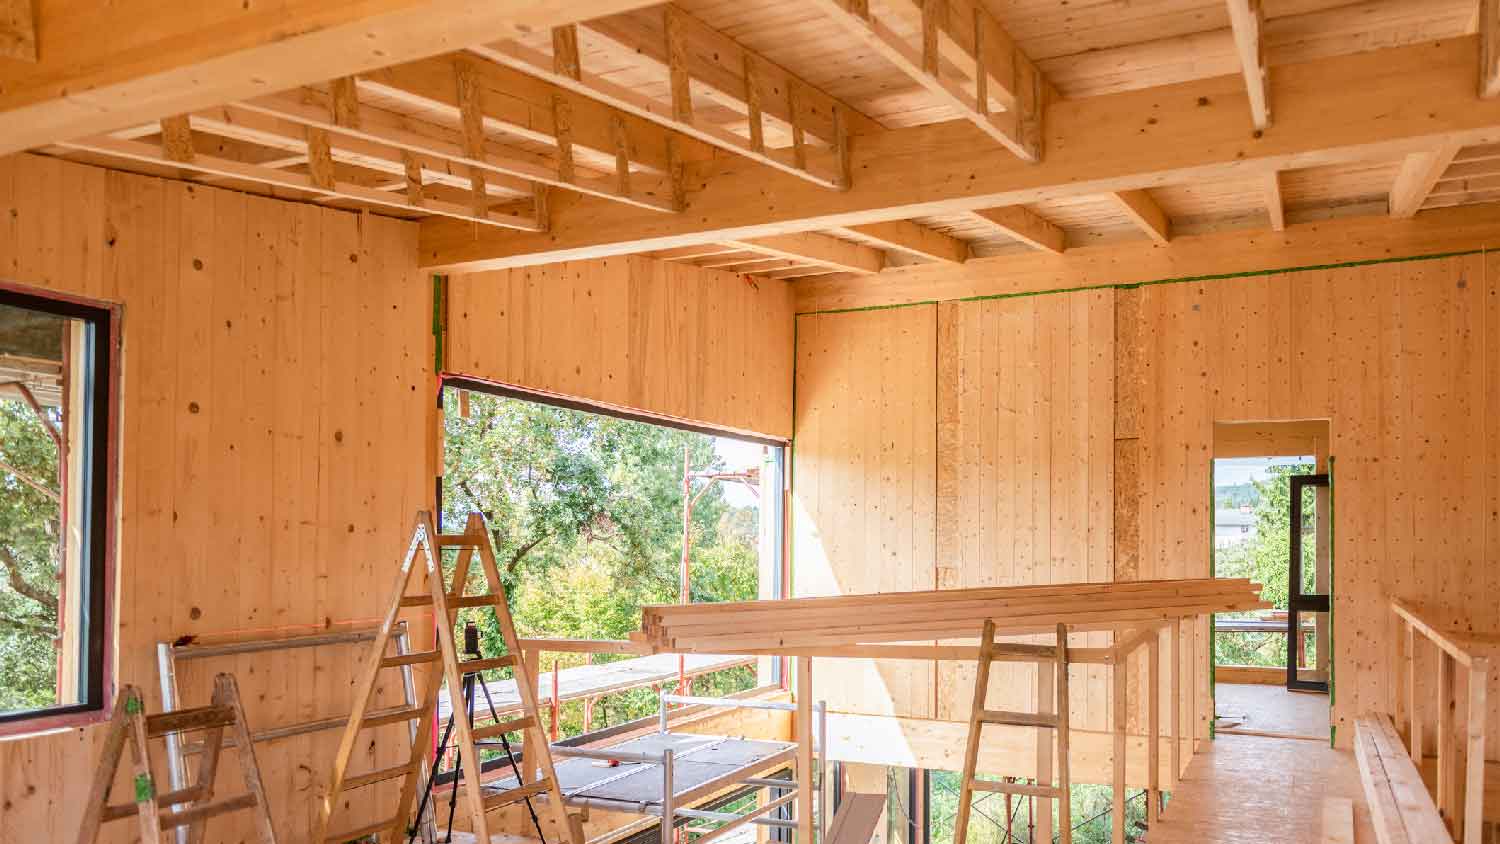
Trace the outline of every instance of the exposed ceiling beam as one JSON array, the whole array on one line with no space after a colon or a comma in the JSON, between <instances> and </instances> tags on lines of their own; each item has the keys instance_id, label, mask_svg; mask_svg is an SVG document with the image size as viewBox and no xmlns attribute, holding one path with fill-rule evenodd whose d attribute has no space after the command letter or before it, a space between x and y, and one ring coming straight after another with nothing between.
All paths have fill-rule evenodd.
<instances>
[{"instance_id":1,"label":"exposed ceiling beam","mask_svg":"<svg viewBox=\"0 0 1500 844\"><path fill-rule=\"evenodd\" d=\"M519 206L479 209L450 202L430 200L415 205L406 197L334 178L330 167L322 173L300 174L262 165L250 164L212 156L196 155L173 158L162 147L144 142L119 139L107 136L59 142L60 147L270 186L287 188L321 196L349 200L376 206L453 218L466 223L541 232L544 225L525 202L526 212L519 211Z\"/></svg>"},{"instance_id":2,"label":"exposed ceiling beam","mask_svg":"<svg viewBox=\"0 0 1500 844\"><path fill-rule=\"evenodd\" d=\"M1271 229L1275 231L1281 231L1285 229L1285 213L1279 172L1272 172L1262 175L1262 191Z\"/></svg>"},{"instance_id":3,"label":"exposed ceiling beam","mask_svg":"<svg viewBox=\"0 0 1500 844\"><path fill-rule=\"evenodd\" d=\"M784 258L808 261L824 267L829 267L840 271L864 274L879 273L885 267L885 256L882 250L859 243L816 233L797 233L731 243L746 249Z\"/></svg>"},{"instance_id":4,"label":"exposed ceiling beam","mask_svg":"<svg viewBox=\"0 0 1500 844\"><path fill-rule=\"evenodd\" d=\"M1500 97L1500 0L1480 0L1478 31L1481 42L1479 84L1480 96L1484 98Z\"/></svg>"},{"instance_id":5,"label":"exposed ceiling beam","mask_svg":"<svg viewBox=\"0 0 1500 844\"><path fill-rule=\"evenodd\" d=\"M1232 230L1180 236L1164 248L1144 239L1073 247L1063 257L1031 252L976 258L961 267L921 264L889 269L875 277L828 277L799 282L796 287L797 312L883 306L976 297L1063 290L1236 273L1273 272L1316 265L1464 251L1500 242L1500 206L1492 204L1430 210L1413 219L1393 220L1381 214L1289 224L1284 232Z\"/></svg>"},{"instance_id":6,"label":"exposed ceiling beam","mask_svg":"<svg viewBox=\"0 0 1500 844\"><path fill-rule=\"evenodd\" d=\"M1250 111L1254 125L1259 130L1266 130L1271 124L1271 115L1264 31L1264 15L1261 0L1226 0L1235 44L1240 61L1250 105Z\"/></svg>"},{"instance_id":7,"label":"exposed ceiling beam","mask_svg":"<svg viewBox=\"0 0 1500 844\"><path fill-rule=\"evenodd\" d=\"M983 5L976 5L975 0L927 0L922 4L920 45L911 45L871 10L869 0L812 0L807 4L821 12L895 66L946 105L958 111L989 137L1025 161L1035 162L1042 157L1043 78L1040 72ZM974 70L970 79L955 79L944 75L942 53L945 38L956 44ZM914 0L891 0L895 4L911 5ZM1003 111L993 109L997 98Z\"/></svg>"},{"instance_id":8,"label":"exposed ceiling beam","mask_svg":"<svg viewBox=\"0 0 1500 844\"><path fill-rule=\"evenodd\" d=\"M1389 200L1390 216L1397 218L1409 218L1415 216L1432 192L1434 186L1448 168L1461 147L1458 143L1446 142L1431 150L1409 154L1403 160L1391 190Z\"/></svg>"},{"instance_id":9,"label":"exposed ceiling beam","mask_svg":"<svg viewBox=\"0 0 1500 844\"><path fill-rule=\"evenodd\" d=\"M825 92L675 6L669 5L625 15L588 21L573 29L575 41L579 32L612 42L672 80L673 100L660 101L591 73L582 65L564 71L548 56L514 40L472 48L478 55L656 123L703 142L829 188L841 188L847 179L840 162L846 157L849 132L879 128L876 123L856 113ZM713 93L713 99L747 116L748 137L694 115L692 94L699 90ZM773 149L764 142L766 121L772 117L791 127L792 146ZM808 149L807 135L822 141L822 148Z\"/></svg>"},{"instance_id":10,"label":"exposed ceiling beam","mask_svg":"<svg viewBox=\"0 0 1500 844\"><path fill-rule=\"evenodd\" d=\"M926 260L948 263L963 263L971 256L967 242L927 227L903 219L883 222L851 226L846 229L836 229L834 233L847 233L875 241L888 249L897 251Z\"/></svg>"},{"instance_id":11,"label":"exposed ceiling beam","mask_svg":"<svg viewBox=\"0 0 1500 844\"><path fill-rule=\"evenodd\" d=\"M442 53L538 27L544 28L647 6L651 0L415 0L285 0L275 3L204 3L200 0L124 0L90 4L86 14L71 0L36 0L37 62L7 62L0 66L0 155L45 145L54 141L104 133L173 115Z\"/></svg>"},{"instance_id":12,"label":"exposed ceiling beam","mask_svg":"<svg viewBox=\"0 0 1500 844\"><path fill-rule=\"evenodd\" d=\"M1002 208L976 209L973 214L999 229L1007 236L1034 248L1060 255L1066 248L1065 232L1058 226L1021 206L1011 206Z\"/></svg>"},{"instance_id":13,"label":"exposed ceiling beam","mask_svg":"<svg viewBox=\"0 0 1500 844\"><path fill-rule=\"evenodd\" d=\"M1124 214L1145 233L1154 240L1162 244L1170 243L1171 235L1170 220L1160 207L1144 188L1117 192L1113 195Z\"/></svg>"},{"instance_id":14,"label":"exposed ceiling beam","mask_svg":"<svg viewBox=\"0 0 1500 844\"><path fill-rule=\"evenodd\" d=\"M1500 142L1500 100L1478 100L1474 80L1479 38L1469 36L1278 67L1279 90L1277 130L1256 138L1245 132L1243 116L1248 101L1239 74L1158 88L1056 102L1048 107L1049 136L1065 139L1038 165L1029 165L987 143L967 122L957 121L862 136L852 152L859 178L847 192L828 192L747 162L717 161L711 166L688 165L689 189L711 177L712 189L693 193L682 215L641 215L583 198L565 208L554 207L554 227L548 236L496 233L434 221L422 222L420 262L425 266L505 267L843 227L1183 183L1241 180L1280 170L1396 158L1449 141L1466 145ZM912 178L912 161L920 161L921 179Z\"/></svg>"},{"instance_id":15,"label":"exposed ceiling beam","mask_svg":"<svg viewBox=\"0 0 1500 844\"><path fill-rule=\"evenodd\" d=\"M36 35L35 10L33 0L0 0L0 56L26 62L34 62L38 59Z\"/></svg>"}]
</instances>

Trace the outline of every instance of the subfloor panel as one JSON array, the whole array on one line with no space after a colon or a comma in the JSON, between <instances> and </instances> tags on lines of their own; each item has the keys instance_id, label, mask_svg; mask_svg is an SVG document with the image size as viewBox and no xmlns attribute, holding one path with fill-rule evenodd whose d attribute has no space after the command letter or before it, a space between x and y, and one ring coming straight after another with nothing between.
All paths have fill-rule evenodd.
<instances>
[{"instance_id":1,"label":"subfloor panel","mask_svg":"<svg viewBox=\"0 0 1500 844\"><path fill-rule=\"evenodd\" d=\"M1219 683L1215 685L1215 706L1220 732L1238 732L1269 733L1309 737L1327 741L1329 734L1329 696L1322 693L1292 692L1281 686Z\"/></svg>"}]
</instances>

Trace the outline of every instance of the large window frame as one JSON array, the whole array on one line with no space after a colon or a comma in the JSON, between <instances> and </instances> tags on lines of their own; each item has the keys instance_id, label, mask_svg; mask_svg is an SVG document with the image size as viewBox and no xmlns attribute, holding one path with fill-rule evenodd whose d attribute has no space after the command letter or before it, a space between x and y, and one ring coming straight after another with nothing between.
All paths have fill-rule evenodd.
<instances>
[{"instance_id":1,"label":"large window frame","mask_svg":"<svg viewBox=\"0 0 1500 844\"><path fill-rule=\"evenodd\" d=\"M82 519L77 525L81 539L79 622L83 628L78 638L78 702L0 714L0 738L99 723L111 716L116 636L114 617L118 489L117 434L119 428L120 334L121 310L120 305L0 279L0 304L78 320L86 327L82 341L87 362L79 429L85 434L76 445L82 512L68 517Z\"/></svg>"}]
</instances>

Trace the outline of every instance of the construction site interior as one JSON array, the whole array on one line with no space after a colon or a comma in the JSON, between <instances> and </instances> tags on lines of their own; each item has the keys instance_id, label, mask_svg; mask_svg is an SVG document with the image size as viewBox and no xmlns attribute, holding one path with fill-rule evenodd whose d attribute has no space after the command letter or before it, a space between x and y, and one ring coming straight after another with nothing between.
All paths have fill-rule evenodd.
<instances>
[{"instance_id":1,"label":"construction site interior","mask_svg":"<svg viewBox=\"0 0 1500 844\"><path fill-rule=\"evenodd\" d=\"M1500 841L1500 702L1488 663L1500 645L1500 257L1500 15L1497 0L119 0L0 0L0 842L674 844L1479 843ZM656 573L628 585L616 557L565 553L554 529L517 548L507 454L543 445L569 480L526 495L525 519L573 513L567 541L625 544ZM530 601L568 597L579 565L626 611L569 611L581 634L540 634ZM733 559L705 530L738 531Z\"/></svg>"}]
</instances>

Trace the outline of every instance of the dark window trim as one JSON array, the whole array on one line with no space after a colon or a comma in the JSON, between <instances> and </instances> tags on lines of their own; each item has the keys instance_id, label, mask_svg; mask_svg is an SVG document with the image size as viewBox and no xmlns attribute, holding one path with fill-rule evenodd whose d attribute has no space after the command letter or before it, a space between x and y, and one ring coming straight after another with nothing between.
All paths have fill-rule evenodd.
<instances>
[{"instance_id":1,"label":"dark window trim","mask_svg":"<svg viewBox=\"0 0 1500 844\"><path fill-rule=\"evenodd\" d=\"M94 329L89 337L92 376L86 459L83 469L88 487L89 520L84 542L87 548L85 613L87 627L84 653L80 660L84 700L78 704L0 714L0 736L13 736L102 722L110 716L114 683L116 558L118 519L118 461L120 342L120 305L0 279L0 303L88 321Z\"/></svg>"}]
</instances>

